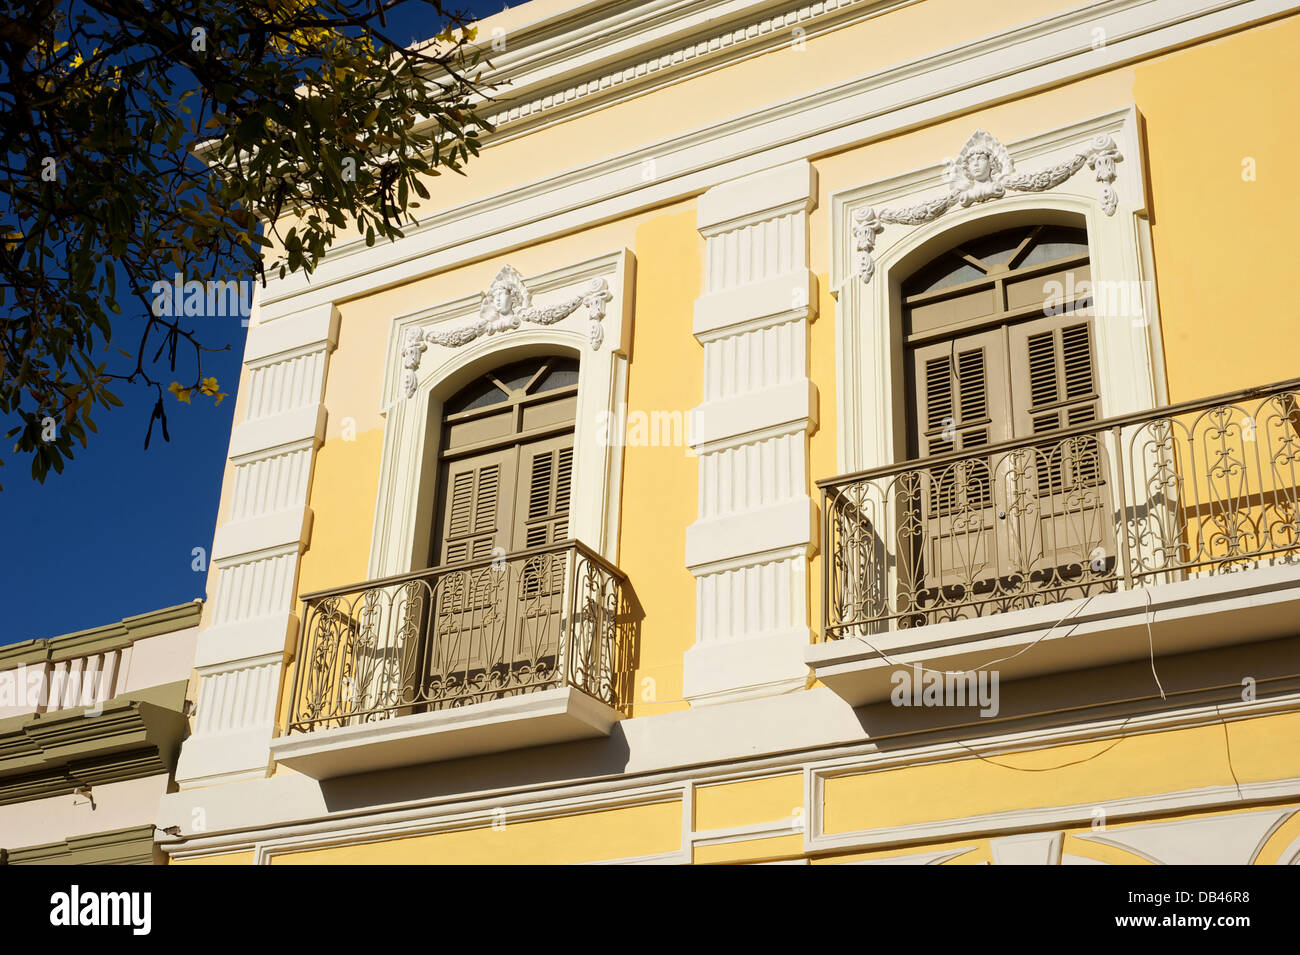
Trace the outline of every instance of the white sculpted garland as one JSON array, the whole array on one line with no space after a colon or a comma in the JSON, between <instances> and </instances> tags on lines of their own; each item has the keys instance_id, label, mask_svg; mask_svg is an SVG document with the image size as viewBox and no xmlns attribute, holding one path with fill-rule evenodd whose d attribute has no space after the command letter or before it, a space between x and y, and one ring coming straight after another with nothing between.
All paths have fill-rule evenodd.
<instances>
[{"instance_id":1,"label":"white sculpted garland","mask_svg":"<svg viewBox=\"0 0 1300 955\"><path fill-rule=\"evenodd\" d=\"M1005 196L1008 191L1040 192L1056 187L1087 165L1101 184L1101 205L1105 215L1113 215L1119 202L1112 185L1116 177L1115 164L1123 159L1110 135L1101 134L1093 138L1085 150L1057 165L1032 173L1018 173L1005 146L986 131L975 130L956 158L948 162L945 173L950 192L941 198L900 209L860 208L853 213L852 229L855 241L857 273L864 283L869 282L876 268L872 255L877 235L882 232L885 224L918 225L937 218L956 206L966 207Z\"/></svg>"},{"instance_id":2,"label":"white sculpted garland","mask_svg":"<svg viewBox=\"0 0 1300 955\"><path fill-rule=\"evenodd\" d=\"M407 330L405 344L402 351L403 367L403 389L407 399L414 395L418 387L418 371L424 351L432 344L455 348L468 344L484 334L490 335L518 328L522 322L552 326L585 305L590 320L589 337L592 350L598 350L603 342L604 330L601 324L612 296L604 278L593 278L583 292L555 305L535 308L531 303L531 295L518 272L507 263L499 272L483 296L479 308L479 319L473 324L449 330L434 328L412 328Z\"/></svg>"}]
</instances>

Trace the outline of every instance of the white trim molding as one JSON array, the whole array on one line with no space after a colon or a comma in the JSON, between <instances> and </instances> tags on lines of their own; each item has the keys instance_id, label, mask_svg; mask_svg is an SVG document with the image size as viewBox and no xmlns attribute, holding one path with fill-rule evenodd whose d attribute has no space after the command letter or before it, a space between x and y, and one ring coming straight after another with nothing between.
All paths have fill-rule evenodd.
<instances>
[{"instance_id":1,"label":"white trim molding","mask_svg":"<svg viewBox=\"0 0 1300 955\"><path fill-rule=\"evenodd\" d=\"M610 441L610 424L626 400L626 365L630 342L635 270L632 252L622 249L525 279L505 264L488 293L466 296L393 318L390 326L381 399L385 433L368 571L370 580L422 568L432 530L434 487L442 401L480 373L517 357L561 351L579 359L578 406L575 423L574 472L569 533L611 561L617 561L618 515L622 461L622 443ZM512 299L504 316L492 302L493 289Z\"/></svg>"},{"instance_id":2,"label":"white trim molding","mask_svg":"<svg viewBox=\"0 0 1300 955\"><path fill-rule=\"evenodd\" d=\"M807 680L801 653L808 644L807 565L815 547L813 506L808 491L808 435L817 425L817 393L808 369L808 324L816 309L815 278L808 267L808 216L816 201L816 172L808 161L802 160L710 189L698 202L698 228L706 243L705 288L695 306L694 335L704 347L703 403L692 412L691 441L699 460L699 517L687 530L685 563L697 580L697 643L684 656L684 695L696 706L800 689Z\"/></svg>"},{"instance_id":3,"label":"white trim molding","mask_svg":"<svg viewBox=\"0 0 1300 955\"><path fill-rule=\"evenodd\" d=\"M265 776L270 766L269 744L275 733L276 709L284 664L293 651L298 625L293 604L300 556L309 542L313 514L307 503L315 454L323 439L326 413L323 401L328 357L337 343L339 315L332 302L270 321L256 309L245 347L247 397L242 420L233 429L229 453L231 500L226 522L215 531L212 562L217 570L208 626L199 634L195 662L199 685L194 731L183 745L175 773L182 790Z\"/></svg>"},{"instance_id":4,"label":"white trim molding","mask_svg":"<svg viewBox=\"0 0 1300 955\"><path fill-rule=\"evenodd\" d=\"M1105 828L1076 836L1080 841L1114 847L1159 865L1205 865L1238 866L1255 864L1268 839L1298 811L1291 807L1282 807L1204 817Z\"/></svg>"},{"instance_id":5,"label":"white trim molding","mask_svg":"<svg viewBox=\"0 0 1300 955\"><path fill-rule=\"evenodd\" d=\"M1124 295L1095 294L1093 310L1102 411L1106 418L1155 408L1162 394L1156 375L1160 341L1156 303L1144 250L1149 240L1139 114L1134 106L1053 129L1005 147L998 143L1009 176L1012 163L1051 172L1050 187L1016 193L1005 181L977 184L997 187L965 202L966 192L952 177L953 162L944 162L835 193L831 198L832 284L837 300L836 349L838 471L848 473L897 463L905 453L901 281L923 262L964 238L1021 223L1053 221L1087 227L1093 289L1124 291ZM1091 160L1098 160L1097 180L1063 173ZM890 228L882 228L879 209L887 206L897 210ZM1023 187L1041 185L1029 177L1014 176Z\"/></svg>"}]
</instances>

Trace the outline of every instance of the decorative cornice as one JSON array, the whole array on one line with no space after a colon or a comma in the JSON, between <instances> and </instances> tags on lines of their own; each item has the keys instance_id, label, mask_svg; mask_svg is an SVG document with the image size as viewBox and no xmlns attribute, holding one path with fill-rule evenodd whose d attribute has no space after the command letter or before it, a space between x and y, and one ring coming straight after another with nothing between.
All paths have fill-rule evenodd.
<instances>
[{"instance_id":1,"label":"decorative cornice","mask_svg":"<svg viewBox=\"0 0 1300 955\"><path fill-rule=\"evenodd\" d=\"M851 219L856 252L856 272L863 282L869 282L876 268L872 256L877 238L886 224L917 225L937 219L955 207L966 207L1004 197L1008 192L1043 192L1057 187L1087 165L1102 185L1100 198L1103 212L1110 217L1115 211L1119 202L1112 184L1116 178L1115 163L1123 159L1112 138L1105 134L1096 135L1086 148L1067 160L1033 173L1018 173L1008 149L990 133L977 129L969 138L956 157L947 161L944 176L950 191L940 198L898 209L866 207L855 210Z\"/></svg>"},{"instance_id":2,"label":"decorative cornice","mask_svg":"<svg viewBox=\"0 0 1300 955\"><path fill-rule=\"evenodd\" d=\"M0 851L0 864L129 865L153 864L162 861L155 847L153 824L138 826L68 838L58 842Z\"/></svg>"},{"instance_id":3,"label":"decorative cornice","mask_svg":"<svg viewBox=\"0 0 1300 955\"><path fill-rule=\"evenodd\" d=\"M119 698L106 702L98 714L89 714L81 707L46 715L19 716L0 722L0 804L69 793L82 784L99 785L170 771L177 748L186 731L186 720L179 710L188 681L152 688L158 702Z\"/></svg>"},{"instance_id":4,"label":"decorative cornice","mask_svg":"<svg viewBox=\"0 0 1300 955\"><path fill-rule=\"evenodd\" d=\"M550 326L568 317L580 306L585 306L590 320L589 337L592 350L599 350L605 337L601 323L612 295L604 278L593 278L582 292L550 306L532 306L532 295L517 270L506 263L482 296L479 306L479 319L472 324L451 329L435 327L408 328L401 353L403 368L402 388L408 400L418 390L418 371L423 354L431 344L454 348L468 344L483 335L491 335L519 328L522 322Z\"/></svg>"},{"instance_id":5,"label":"decorative cornice","mask_svg":"<svg viewBox=\"0 0 1300 955\"><path fill-rule=\"evenodd\" d=\"M544 116L547 122L605 106L611 101L642 94L693 75L762 54L780 46L803 43L810 37L917 2L913 0L822 0L818 2L740 2L729 0L684 4L676 0L638 3L632 17L615 20L602 10L591 20L569 24L566 33L581 32L582 43L558 46L548 34L538 43L528 35L535 27L494 33L489 21L481 30L480 54L502 66L485 74L484 81L500 84L502 90L493 100L502 106L486 116L496 129L484 137L485 144L502 141L532 130ZM510 59L493 51L492 42L504 37L507 51L518 42L527 46ZM617 49L618 57L605 57L584 70L577 61L599 57L602 47Z\"/></svg>"}]
</instances>

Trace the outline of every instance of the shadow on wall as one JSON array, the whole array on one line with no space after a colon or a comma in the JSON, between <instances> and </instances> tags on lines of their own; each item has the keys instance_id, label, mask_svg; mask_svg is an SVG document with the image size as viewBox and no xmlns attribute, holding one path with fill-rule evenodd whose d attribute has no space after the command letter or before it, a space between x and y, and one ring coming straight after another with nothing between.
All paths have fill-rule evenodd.
<instances>
[{"instance_id":1,"label":"shadow on wall","mask_svg":"<svg viewBox=\"0 0 1300 955\"><path fill-rule=\"evenodd\" d=\"M1160 656L1158 635L1154 668L1166 696L1162 700L1150 659L999 683L992 669L966 683L966 705L952 705L957 678L938 670L936 687L927 693L920 684L932 680L910 668L901 668L891 685L894 699L862 707L855 714L864 732L883 753L926 744L995 737L1103 720L1131 719L1198 706L1240 704L1247 692L1259 698L1295 691L1300 684L1300 636L1177 655ZM944 706L925 701L947 696Z\"/></svg>"}]
</instances>

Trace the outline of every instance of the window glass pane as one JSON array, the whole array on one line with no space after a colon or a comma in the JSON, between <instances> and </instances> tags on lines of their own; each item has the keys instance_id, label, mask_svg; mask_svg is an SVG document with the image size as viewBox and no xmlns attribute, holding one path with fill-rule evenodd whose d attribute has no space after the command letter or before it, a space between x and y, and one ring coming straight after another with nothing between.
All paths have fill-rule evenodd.
<instances>
[{"instance_id":1,"label":"window glass pane","mask_svg":"<svg viewBox=\"0 0 1300 955\"><path fill-rule=\"evenodd\" d=\"M531 381L546 359L530 359L502 367L493 373L496 378L513 391L524 388Z\"/></svg>"},{"instance_id":2,"label":"window glass pane","mask_svg":"<svg viewBox=\"0 0 1300 955\"><path fill-rule=\"evenodd\" d=\"M980 237L962 245L961 250L991 266L1005 264L1031 230L1021 227Z\"/></svg>"},{"instance_id":3,"label":"window glass pane","mask_svg":"<svg viewBox=\"0 0 1300 955\"><path fill-rule=\"evenodd\" d=\"M530 391L532 394L578 384L578 360L566 358L533 358L500 367L476 379L444 403L444 414L451 415L506 402L510 395L497 385L497 381L511 391L523 390L546 364L550 369Z\"/></svg>"},{"instance_id":4,"label":"window glass pane","mask_svg":"<svg viewBox=\"0 0 1300 955\"><path fill-rule=\"evenodd\" d=\"M1035 240L1031 248L1018 267L1024 267L1072 256L1084 255L1088 252L1086 230L1061 227L1048 227L1043 229Z\"/></svg>"},{"instance_id":5,"label":"window glass pane","mask_svg":"<svg viewBox=\"0 0 1300 955\"><path fill-rule=\"evenodd\" d=\"M551 363L550 370L531 392L535 393L577 385L579 365L578 361L574 359L554 359Z\"/></svg>"},{"instance_id":6,"label":"window glass pane","mask_svg":"<svg viewBox=\"0 0 1300 955\"><path fill-rule=\"evenodd\" d=\"M985 273L957 255L949 253L941 256L936 260L923 267L903 284L903 295L909 296L938 290L981 278Z\"/></svg>"},{"instance_id":7,"label":"window glass pane","mask_svg":"<svg viewBox=\"0 0 1300 955\"><path fill-rule=\"evenodd\" d=\"M507 397L489 378L478 378L444 403L444 414L449 415L484 407L506 401Z\"/></svg>"}]
</instances>

